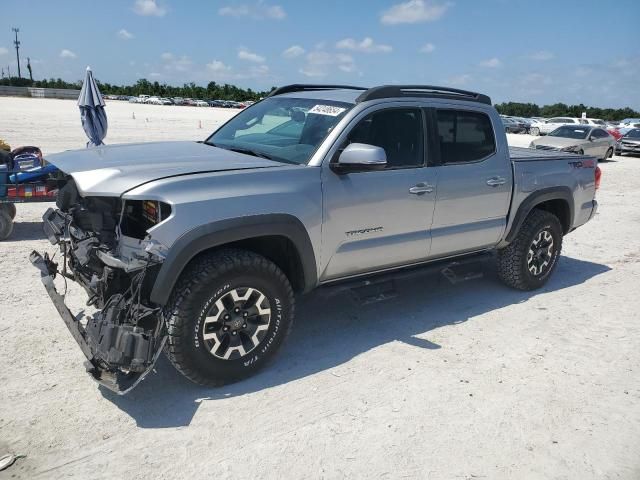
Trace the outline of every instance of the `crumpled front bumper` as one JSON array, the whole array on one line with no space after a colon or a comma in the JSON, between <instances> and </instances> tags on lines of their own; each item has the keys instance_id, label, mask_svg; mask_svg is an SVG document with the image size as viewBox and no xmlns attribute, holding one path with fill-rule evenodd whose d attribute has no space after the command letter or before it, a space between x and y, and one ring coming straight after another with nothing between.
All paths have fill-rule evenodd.
<instances>
[{"instance_id":1,"label":"crumpled front bumper","mask_svg":"<svg viewBox=\"0 0 640 480\"><path fill-rule=\"evenodd\" d=\"M144 371L126 372L119 369L108 368L101 360L97 354L97 349L92 346L86 329L80 321L81 315L74 315L65 304L64 297L57 290L54 283L54 279L57 273L57 266L46 254L43 256L34 250L30 256L30 261L40 272L42 282L55 307L65 323L71 334L87 359L85 363L86 370L97 383L120 395L126 394L138 385L152 369L163 348L166 335L153 344L148 348L153 348L151 360Z\"/></svg>"}]
</instances>

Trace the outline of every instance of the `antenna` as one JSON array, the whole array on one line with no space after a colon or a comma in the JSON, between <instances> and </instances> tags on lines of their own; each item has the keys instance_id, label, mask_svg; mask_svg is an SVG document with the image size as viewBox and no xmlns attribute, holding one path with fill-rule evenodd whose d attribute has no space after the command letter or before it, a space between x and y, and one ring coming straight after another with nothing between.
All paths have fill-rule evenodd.
<instances>
[{"instance_id":1,"label":"antenna","mask_svg":"<svg viewBox=\"0 0 640 480\"><path fill-rule=\"evenodd\" d=\"M18 70L18 78L21 78L20 64L19 49L20 42L18 39L19 28L13 27L12 30L15 34L15 39L14 43L16 51L17 64Z\"/></svg>"}]
</instances>

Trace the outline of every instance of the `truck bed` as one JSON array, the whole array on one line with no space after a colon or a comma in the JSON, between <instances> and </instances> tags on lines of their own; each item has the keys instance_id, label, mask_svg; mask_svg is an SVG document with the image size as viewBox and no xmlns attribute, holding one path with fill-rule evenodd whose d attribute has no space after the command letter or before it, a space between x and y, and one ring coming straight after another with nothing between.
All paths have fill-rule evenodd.
<instances>
[{"instance_id":1,"label":"truck bed","mask_svg":"<svg viewBox=\"0 0 640 480\"><path fill-rule=\"evenodd\" d=\"M520 147L509 147L509 153L510 157L513 162L556 160L576 160L576 158L594 158L589 156L574 154L576 153L558 151L537 149Z\"/></svg>"}]
</instances>

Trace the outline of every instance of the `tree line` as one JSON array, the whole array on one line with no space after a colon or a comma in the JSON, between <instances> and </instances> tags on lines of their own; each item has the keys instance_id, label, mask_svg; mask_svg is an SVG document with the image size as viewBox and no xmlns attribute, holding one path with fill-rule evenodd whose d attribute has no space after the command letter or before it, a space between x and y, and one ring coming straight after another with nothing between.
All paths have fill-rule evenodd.
<instances>
[{"instance_id":1,"label":"tree line","mask_svg":"<svg viewBox=\"0 0 640 480\"><path fill-rule=\"evenodd\" d=\"M234 85L209 82L205 88L194 83L186 83L181 86L174 86L145 79L139 79L134 85L118 85L97 81L100 90L104 94L135 96L142 94L164 97L179 97L208 100L212 99L235 100L233 101L257 100L267 95L272 89L265 91L255 91L250 88L244 89ZM620 120L624 118L640 118L640 113L628 107L619 109L607 108L589 107L582 104L576 105L569 105L562 103L540 106L533 103L506 102L494 105L500 114L521 117L544 117L548 118L560 116L581 117L584 111L589 118L598 118L608 120ZM23 78L12 77L0 79L0 85L29 86L44 88L80 89L82 84L81 80L74 82L67 82L61 79L46 79L33 81Z\"/></svg>"},{"instance_id":2,"label":"tree line","mask_svg":"<svg viewBox=\"0 0 640 480\"><path fill-rule=\"evenodd\" d=\"M499 113L504 115L529 118L532 117L543 117L547 118L556 117L581 117L584 111L588 118L595 118L607 120L621 120L625 118L640 118L640 112L627 107L618 109L608 108L589 107L582 104L576 105L569 105L562 103L557 103L540 107L536 104L532 103L507 102L494 105Z\"/></svg>"},{"instance_id":3,"label":"tree line","mask_svg":"<svg viewBox=\"0 0 640 480\"><path fill-rule=\"evenodd\" d=\"M207 100L218 99L238 101L257 100L267 95L272 90L262 91L255 91L250 88L244 89L234 85L209 82L205 88L194 83L186 83L181 86L174 86L163 83L149 81L145 79L141 79L132 85L118 85L96 81L102 94L137 96L141 94L164 97L178 97ZM75 89L80 89L83 81L69 82L55 78L32 81L24 78L13 77L0 79L0 85L24 86L42 88Z\"/></svg>"}]
</instances>

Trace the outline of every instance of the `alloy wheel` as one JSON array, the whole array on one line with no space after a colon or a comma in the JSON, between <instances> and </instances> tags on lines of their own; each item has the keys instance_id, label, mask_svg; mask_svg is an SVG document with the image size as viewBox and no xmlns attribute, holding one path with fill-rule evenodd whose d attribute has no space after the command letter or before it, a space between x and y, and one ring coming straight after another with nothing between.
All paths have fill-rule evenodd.
<instances>
[{"instance_id":1,"label":"alloy wheel","mask_svg":"<svg viewBox=\"0 0 640 480\"><path fill-rule=\"evenodd\" d=\"M527 268L532 275L538 277L546 273L552 265L554 253L554 239L549 229L544 229L539 232L532 242L528 251L527 258Z\"/></svg>"},{"instance_id":2,"label":"alloy wheel","mask_svg":"<svg viewBox=\"0 0 640 480\"><path fill-rule=\"evenodd\" d=\"M238 287L225 293L215 300L203 320L202 337L205 344L210 353L216 357L225 360L232 360L243 357L255 349L264 338L271 322L271 306L267 297L260 291L254 288L246 287Z\"/></svg>"}]
</instances>

